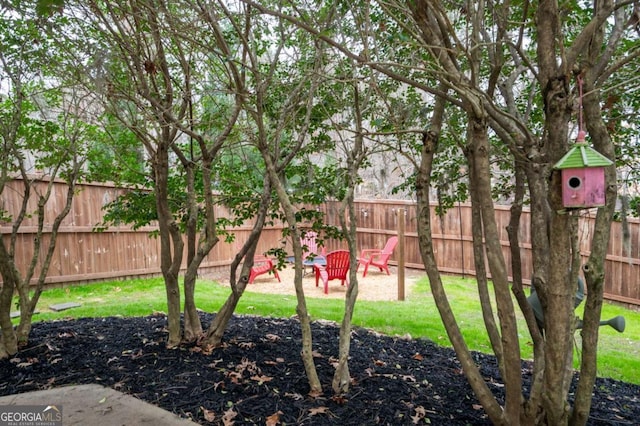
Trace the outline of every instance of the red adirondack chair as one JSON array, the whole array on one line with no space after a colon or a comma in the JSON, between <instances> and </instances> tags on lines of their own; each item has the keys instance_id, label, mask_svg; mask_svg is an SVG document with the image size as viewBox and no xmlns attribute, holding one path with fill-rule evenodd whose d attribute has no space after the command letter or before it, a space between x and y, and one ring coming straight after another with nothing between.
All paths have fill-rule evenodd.
<instances>
[{"instance_id":1,"label":"red adirondack chair","mask_svg":"<svg viewBox=\"0 0 640 426\"><path fill-rule=\"evenodd\" d=\"M384 270L389 276L390 274L388 266L388 262L398 242L398 238L395 236L389 238L386 243L385 246L382 250L378 249L364 249L362 250L358 259L358 269L361 264L364 265L364 269L363 278L366 277L369 266L372 265L378 267L382 273Z\"/></svg>"},{"instance_id":2,"label":"red adirondack chair","mask_svg":"<svg viewBox=\"0 0 640 426\"><path fill-rule=\"evenodd\" d=\"M350 255L348 250L337 250L327 254L325 257L326 261L326 265L316 264L313 265L315 273L316 287L319 285L319 279L322 279L324 286L324 293L328 295L328 281L335 279L341 279L341 285L343 285L347 279L347 274L350 264Z\"/></svg>"},{"instance_id":3,"label":"red adirondack chair","mask_svg":"<svg viewBox=\"0 0 640 426\"><path fill-rule=\"evenodd\" d=\"M259 255L254 257L254 263L250 271L250 274L248 282L250 285L254 281L256 277L262 274L272 272L279 282L281 282L278 272L272 260L264 256Z\"/></svg>"}]
</instances>

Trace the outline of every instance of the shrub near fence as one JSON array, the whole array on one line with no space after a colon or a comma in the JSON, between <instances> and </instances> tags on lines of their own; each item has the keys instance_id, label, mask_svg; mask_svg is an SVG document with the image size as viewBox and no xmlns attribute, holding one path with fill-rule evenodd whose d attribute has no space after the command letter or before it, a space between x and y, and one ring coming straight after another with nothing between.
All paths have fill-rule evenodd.
<instances>
[{"instance_id":1,"label":"shrub near fence","mask_svg":"<svg viewBox=\"0 0 640 426\"><path fill-rule=\"evenodd\" d=\"M113 227L103 232L94 232L94 227L102 221L102 207L117 196L123 190L109 185L99 184L85 184L75 197L72 210L60 229L55 255L46 282L51 284L72 283L139 276L156 275L160 273L159 240L149 236L155 227L148 227L134 231L128 226ZM359 248L381 248L389 236L397 234L398 214L405 214L405 265L410 268L423 269L418 246L415 203L395 200L358 200L356 204L358 227L357 243ZM621 223L614 223L606 263L605 295L607 299L640 306L640 220L629 219L628 238L623 238ZM440 270L444 273L475 276L471 232L471 210L468 204L459 204L440 218L432 211L434 249ZM221 240L203 263L202 270L225 268L231 263L241 244L250 232L250 225L233 229L235 240L229 243ZM16 263L20 271L26 270L33 250L33 240L36 230L37 218L33 217L26 220L20 231L16 251ZM524 278L531 275L530 233L528 212L524 212L521 221L520 236ZM21 203L20 181L13 181L3 193L0 206L12 214L16 213ZM504 253L509 267L511 262L506 228L509 221L509 207L496 205L496 214ZM281 226L273 226L265 229L259 243L258 254L274 247L282 247ZM593 230L593 217L585 213L579 223L580 248L585 258L589 253L589 243ZM48 207L48 212L53 215L56 208L62 208L66 191L64 184L55 184L52 202ZM327 223L338 225L337 204L328 203L321 208L326 214ZM0 229L4 242L8 245L11 223L1 223ZM326 241L327 250L345 248L345 242ZM222 218L229 213L222 207L217 207L216 214Z\"/></svg>"}]
</instances>

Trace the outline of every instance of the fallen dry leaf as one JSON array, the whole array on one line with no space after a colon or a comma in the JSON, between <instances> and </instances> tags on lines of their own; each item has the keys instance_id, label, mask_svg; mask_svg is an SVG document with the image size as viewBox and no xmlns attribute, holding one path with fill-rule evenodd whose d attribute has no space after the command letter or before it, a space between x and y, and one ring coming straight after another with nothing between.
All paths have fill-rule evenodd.
<instances>
[{"instance_id":1,"label":"fallen dry leaf","mask_svg":"<svg viewBox=\"0 0 640 426\"><path fill-rule=\"evenodd\" d=\"M420 353L416 353L413 357L414 360L422 361L424 358Z\"/></svg>"},{"instance_id":2,"label":"fallen dry leaf","mask_svg":"<svg viewBox=\"0 0 640 426\"><path fill-rule=\"evenodd\" d=\"M322 395L322 391L321 390L319 391L310 391L308 395L312 398L317 398L321 396Z\"/></svg>"},{"instance_id":3,"label":"fallen dry leaf","mask_svg":"<svg viewBox=\"0 0 640 426\"><path fill-rule=\"evenodd\" d=\"M222 362L223 360L221 359L217 359L219 360L214 360L214 361L208 364L207 363L207 367L212 368L216 368L218 364Z\"/></svg>"},{"instance_id":4,"label":"fallen dry leaf","mask_svg":"<svg viewBox=\"0 0 640 426\"><path fill-rule=\"evenodd\" d=\"M259 375L255 375L250 378L253 380L259 382L259 384L262 384L269 381L273 380L273 377L271 377L263 375L257 376Z\"/></svg>"},{"instance_id":5,"label":"fallen dry leaf","mask_svg":"<svg viewBox=\"0 0 640 426\"><path fill-rule=\"evenodd\" d=\"M238 372L229 372L228 371L227 376L231 381L231 382L235 384L239 384L242 378L242 374Z\"/></svg>"},{"instance_id":6,"label":"fallen dry leaf","mask_svg":"<svg viewBox=\"0 0 640 426\"><path fill-rule=\"evenodd\" d=\"M295 400L301 400L304 398L301 394L297 393L285 393L284 395L285 397L289 397Z\"/></svg>"},{"instance_id":7,"label":"fallen dry leaf","mask_svg":"<svg viewBox=\"0 0 640 426\"><path fill-rule=\"evenodd\" d=\"M200 408L202 411L204 419L209 422L213 422L215 419L216 418L215 413L213 410L209 410L201 406Z\"/></svg>"},{"instance_id":8,"label":"fallen dry leaf","mask_svg":"<svg viewBox=\"0 0 640 426\"><path fill-rule=\"evenodd\" d=\"M266 426L275 426L279 424L280 422L280 415L283 415L282 411L279 411L267 417L266 422Z\"/></svg>"},{"instance_id":9,"label":"fallen dry leaf","mask_svg":"<svg viewBox=\"0 0 640 426\"><path fill-rule=\"evenodd\" d=\"M233 420L237 415L237 413L231 408L225 412L222 419L224 425L226 426L230 426L234 425L234 420Z\"/></svg>"},{"instance_id":10,"label":"fallen dry leaf","mask_svg":"<svg viewBox=\"0 0 640 426\"><path fill-rule=\"evenodd\" d=\"M328 412L329 411L328 407L324 406L319 406L321 407L316 407L312 408L309 410L309 414L312 416L319 414L323 414Z\"/></svg>"},{"instance_id":11,"label":"fallen dry leaf","mask_svg":"<svg viewBox=\"0 0 640 426\"><path fill-rule=\"evenodd\" d=\"M345 404L348 400L345 396L341 395L334 395L331 399L338 404Z\"/></svg>"},{"instance_id":12,"label":"fallen dry leaf","mask_svg":"<svg viewBox=\"0 0 640 426\"><path fill-rule=\"evenodd\" d=\"M235 369L240 373L247 371L252 374L256 374L260 372L260 370L257 366L256 362L252 361L250 361L246 358L243 358L240 364L236 365Z\"/></svg>"},{"instance_id":13,"label":"fallen dry leaf","mask_svg":"<svg viewBox=\"0 0 640 426\"><path fill-rule=\"evenodd\" d=\"M282 338L281 337L277 335L273 334L267 334L266 337L268 340L273 342L278 341Z\"/></svg>"},{"instance_id":14,"label":"fallen dry leaf","mask_svg":"<svg viewBox=\"0 0 640 426\"><path fill-rule=\"evenodd\" d=\"M424 418L426 414L426 410L421 406L419 406L415 408L415 415L411 417L413 425L414 424L419 424L420 420Z\"/></svg>"}]
</instances>

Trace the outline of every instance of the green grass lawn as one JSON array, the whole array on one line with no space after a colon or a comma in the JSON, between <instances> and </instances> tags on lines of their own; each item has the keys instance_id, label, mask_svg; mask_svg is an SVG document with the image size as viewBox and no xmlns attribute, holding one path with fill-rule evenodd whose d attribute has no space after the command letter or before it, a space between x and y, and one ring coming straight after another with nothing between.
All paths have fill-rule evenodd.
<instances>
[{"instance_id":1,"label":"green grass lawn","mask_svg":"<svg viewBox=\"0 0 640 426\"><path fill-rule=\"evenodd\" d=\"M94 283L46 290L40 299L39 310L33 321L40 321L67 318L120 316L142 316L166 311L166 302L163 282L160 278ZM443 346L451 346L448 339L429 289L428 279L422 278L403 302L395 301L358 301L353 318L354 325L369 328L388 335L409 335L414 338L427 338ZM626 331L621 334L607 326L601 328L599 348L599 376L640 384L640 325L640 312L625 309L613 304L605 304L602 317L608 319L621 314L626 318ZM470 349L490 353L491 350L482 319L474 280L457 277L445 277L445 286L461 329ZM235 313L277 317L288 317L295 315L296 299L294 295L289 296L257 293L248 289L240 301ZM229 293L229 288L213 281L199 280L196 292L196 301L199 308L207 312L216 312ZM307 298L308 311L313 319L324 319L340 322L343 314L344 300L335 299ZM532 358L531 342L523 320L519 317L522 358ZM55 312L48 309L50 305L76 301L82 306L65 311Z\"/></svg>"}]
</instances>

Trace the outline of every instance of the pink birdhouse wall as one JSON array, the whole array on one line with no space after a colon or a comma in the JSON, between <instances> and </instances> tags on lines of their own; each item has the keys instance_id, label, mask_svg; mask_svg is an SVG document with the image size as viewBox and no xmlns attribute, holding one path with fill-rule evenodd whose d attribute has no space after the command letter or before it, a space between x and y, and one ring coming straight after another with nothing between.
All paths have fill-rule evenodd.
<instances>
[{"instance_id":1,"label":"pink birdhouse wall","mask_svg":"<svg viewBox=\"0 0 640 426\"><path fill-rule=\"evenodd\" d=\"M583 208L600 207L605 205L605 172L604 167L587 167L585 168L571 168L562 170L562 197L564 207L571 208Z\"/></svg>"}]
</instances>

